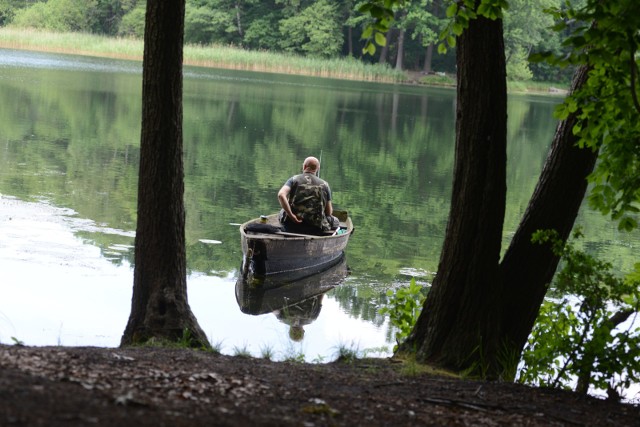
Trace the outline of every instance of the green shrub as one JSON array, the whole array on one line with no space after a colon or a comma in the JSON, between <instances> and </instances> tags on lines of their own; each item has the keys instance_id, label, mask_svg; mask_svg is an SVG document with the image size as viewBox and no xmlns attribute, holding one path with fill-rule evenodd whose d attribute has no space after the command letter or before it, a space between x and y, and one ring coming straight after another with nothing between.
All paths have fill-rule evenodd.
<instances>
[{"instance_id":1,"label":"green shrub","mask_svg":"<svg viewBox=\"0 0 640 427\"><path fill-rule=\"evenodd\" d=\"M387 293L389 300L388 304L380 308L379 312L384 315L389 315L391 325L397 329L395 336L396 344L394 347L394 352L399 344L407 338L419 316L426 296L426 289L416 283L415 278L412 278L408 286L400 287L394 290L388 290Z\"/></svg>"},{"instance_id":2,"label":"green shrub","mask_svg":"<svg viewBox=\"0 0 640 427\"><path fill-rule=\"evenodd\" d=\"M610 397L619 397L620 391L640 380L640 328L632 326L640 307L640 264L636 264L636 271L622 279L611 272L611 264L597 260L569 244L563 245L554 231L537 232L533 240L539 243L550 243L557 254L562 256L564 266L555 280L554 297L544 302L533 330L522 356L524 364L519 377L520 382L542 386L570 389L586 394L590 387L607 392ZM620 327L629 322L631 326ZM576 237L581 235L578 230Z\"/></svg>"}]
</instances>

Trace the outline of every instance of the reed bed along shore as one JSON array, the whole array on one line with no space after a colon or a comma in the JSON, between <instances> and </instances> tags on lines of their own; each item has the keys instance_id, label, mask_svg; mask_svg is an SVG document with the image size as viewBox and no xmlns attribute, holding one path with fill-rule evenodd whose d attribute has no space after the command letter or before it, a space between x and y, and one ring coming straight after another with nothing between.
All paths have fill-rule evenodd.
<instances>
[{"instance_id":1,"label":"reed bed along shore","mask_svg":"<svg viewBox=\"0 0 640 427\"><path fill-rule=\"evenodd\" d=\"M184 45L184 64L198 66L264 72L304 75L329 78L393 83L407 81L407 75L389 67L377 64L366 64L354 59L344 58L327 59L303 57L298 55L260 51L250 51L230 46L210 45ZM141 61L143 56L143 43L142 39L109 37L82 33L60 33L28 29L6 28L0 28L0 47L3 48L106 57Z\"/></svg>"}]
</instances>

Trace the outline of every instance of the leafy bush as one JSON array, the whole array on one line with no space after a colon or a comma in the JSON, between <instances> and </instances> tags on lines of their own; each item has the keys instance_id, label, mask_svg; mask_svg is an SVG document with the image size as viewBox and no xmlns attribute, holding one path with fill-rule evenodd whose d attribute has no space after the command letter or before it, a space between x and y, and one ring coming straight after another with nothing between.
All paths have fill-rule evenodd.
<instances>
[{"instance_id":1,"label":"leafy bush","mask_svg":"<svg viewBox=\"0 0 640 427\"><path fill-rule=\"evenodd\" d=\"M423 306L426 295L426 289L416 283L415 278L412 278L409 285L398 288L394 290L388 290L387 293L389 300L388 304L379 309L380 314L389 315L391 325L397 329L395 336L396 342L400 343L407 338L417 320ZM393 350L397 350L397 343Z\"/></svg>"},{"instance_id":2,"label":"leafy bush","mask_svg":"<svg viewBox=\"0 0 640 427\"><path fill-rule=\"evenodd\" d=\"M555 281L554 294L559 295L544 303L522 357L524 364L519 377L520 382L557 388L573 389L586 395L590 387L607 392L610 397L618 398L621 390L640 380L640 328L633 326L640 307L640 264L636 264L636 271L625 278L618 277L611 272L611 264L597 260L568 244L563 245L554 231L542 231L534 234L534 242L551 244L555 253L562 256L564 266ZM578 230L576 237L582 236Z\"/></svg>"},{"instance_id":3,"label":"leafy bush","mask_svg":"<svg viewBox=\"0 0 640 427\"><path fill-rule=\"evenodd\" d=\"M66 31L91 32L96 24L96 9L98 5L97 0L89 0L81 2L76 2L72 0L50 0L49 2L41 3L36 3L29 7L17 11L12 23L17 26L22 27L27 27L57 31Z\"/></svg>"},{"instance_id":4,"label":"leafy bush","mask_svg":"<svg viewBox=\"0 0 640 427\"><path fill-rule=\"evenodd\" d=\"M146 2L141 2L134 8L128 12L123 16L118 29L118 35L121 36L134 37L142 39L144 36L144 31L146 7Z\"/></svg>"},{"instance_id":5,"label":"leafy bush","mask_svg":"<svg viewBox=\"0 0 640 427\"><path fill-rule=\"evenodd\" d=\"M343 39L337 6L325 0L321 0L310 5L297 15L280 21L280 32L282 36L280 44L285 51L292 53L307 54L313 56L330 58L338 56L343 43Z\"/></svg>"},{"instance_id":6,"label":"leafy bush","mask_svg":"<svg viewBox=\"0 0 640 427\"><path fill-rule=\"evenodd\" d=\"M512 53L506 65L506 70L509 81L528 81L532 79L533 73L531 72L527 58L527 53L523 47L517 47Z\"/></svg>"}]
</instances>

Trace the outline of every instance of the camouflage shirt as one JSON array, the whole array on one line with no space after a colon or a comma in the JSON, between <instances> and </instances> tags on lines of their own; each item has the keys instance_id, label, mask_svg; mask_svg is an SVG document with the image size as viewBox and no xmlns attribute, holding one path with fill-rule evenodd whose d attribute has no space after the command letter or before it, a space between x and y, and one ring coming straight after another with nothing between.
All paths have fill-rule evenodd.
<instances>
[{"instance_id":1,"label":"camouflage shirt","mask_svg":"<svg viewBox=\"0 0 640 427\"><path fill-rule=\"evenodd\" d=\"M304 173L290 178L285 184L291 188L289 195L289 203L294 214L303 220L304 223L328 231L331 227L325 216L325 208L328 201L331 201L331 191L328 183L315 175L310 173Z\"/></svg>"}]
</instances>

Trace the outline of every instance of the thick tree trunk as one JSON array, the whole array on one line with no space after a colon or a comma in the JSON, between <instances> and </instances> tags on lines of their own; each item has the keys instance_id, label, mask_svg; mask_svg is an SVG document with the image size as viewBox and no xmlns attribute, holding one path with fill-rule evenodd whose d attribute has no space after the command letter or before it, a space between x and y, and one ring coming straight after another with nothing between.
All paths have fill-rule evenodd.
<instances>
[{"instance_id":1,"label":"thick tree trunk","mask_svg":"<svg viewBox=\"0 0 640 427\"><path fill-rule=\"evenodd\" d=\"M535 190L519 226L503 259L501 266L502 276L505 284L503 300L504 304L503 313L504 343L510 345L518 354L522 351L533 326L548 286L556 270L559 260L551 251L550 246L531 243L532 233L542 229L555 229L563 240L567 239L572 229L587 188L587 177L593 169L598 153L588 149L583 149L576 146L577 140L572 131L575 121L575 114L558 124L549 154ZM575 73L572 88L574 90L586 82L588 71L586 67L581 67Z\"/></svg>"},{"instance_id":2,"label":"thick tree trunk","mask_svg":"<svg viewBox=\"0 0 640 427\"><path fill-rule=\"evenodd\" d=\"M494 366L483 366L484 361L494 361L499 335L496 296L500 294L499 262L506 195L506 144L507 100L502 25L500 20L493 21L480 17L470 21L469 28L458 38L457 49L458 79L457 95L456 156L451 207L444 243L437 274L421 315L407 341L400 347L400 351L415 351L418 360L458 371L469 368L477 368L490 375Z\"/></svg>"},{"instance_id":3,"label":"thick tree trunk","mask_svg":"<svg viewBox=\"0 0 640 427\"><path fill-rule=\"evenodd\" d=\"M135 251L134 283L131 314L121 341L121 345L145 342L152 338L166 339L172 341L179 341L187 330L192 345L209 346L206 336L198 324L187 302L186 271L184 189L182 149L182 57L185 1L147 0L144 46L142 111L141 152L138 193L138 210Z\"/></svg>"}]
</instances>

